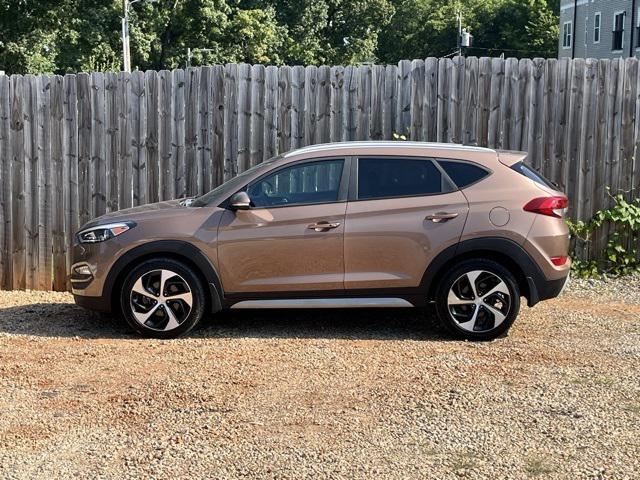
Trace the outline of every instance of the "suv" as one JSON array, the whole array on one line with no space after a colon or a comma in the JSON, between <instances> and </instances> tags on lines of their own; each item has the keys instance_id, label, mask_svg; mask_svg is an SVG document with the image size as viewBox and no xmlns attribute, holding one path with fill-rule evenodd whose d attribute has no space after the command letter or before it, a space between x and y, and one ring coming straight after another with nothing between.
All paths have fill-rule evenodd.
<instances>
[{"instance_id":1,"label":"suv","mask_svg":"<svg viewBox=\"0 0 640 480\"><path fill-rule=\"evenodd\" d=\"M189 332L205 315L227 309L392 307L423 307L434 303L439 320L453 336L473 340L487 340L507 332L518 314L522 295L530 306L559 295L567 281L571 263L568 257L569 233L564 220L568 199L549 182L523 164L527 154L453 145L410 142L350 142L311 146L281 155L251 168L200 197L146 205L110 213L87 223L75 237L71 282L76 303L87 308L122 313L128 324L143 335L169 339Z\"/></svg>"}]
</instances>

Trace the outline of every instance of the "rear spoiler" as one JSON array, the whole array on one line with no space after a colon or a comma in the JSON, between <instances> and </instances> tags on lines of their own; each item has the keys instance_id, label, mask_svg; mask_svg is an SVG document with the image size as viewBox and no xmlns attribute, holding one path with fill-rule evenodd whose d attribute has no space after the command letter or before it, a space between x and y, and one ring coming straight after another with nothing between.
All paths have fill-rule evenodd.
<instances>
[{"instance_id":1,"label":"rear spoiler","mask_svg":"<svg viewBox=\"0 0 640 480\"><path fill-rule=\"evenodd\" d=\"M497 153L499 161L505 165L511 167L515 164L519 162L524 162L528 156L527 152L516 151L498 150Z\"/></svg>"}]
</instances>

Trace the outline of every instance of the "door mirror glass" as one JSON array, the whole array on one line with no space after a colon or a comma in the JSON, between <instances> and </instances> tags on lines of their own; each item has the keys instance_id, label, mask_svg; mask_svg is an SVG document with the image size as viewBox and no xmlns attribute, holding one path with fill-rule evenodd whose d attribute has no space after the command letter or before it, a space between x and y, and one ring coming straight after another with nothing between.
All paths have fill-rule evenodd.
<instances>
[{"instance_id":1,"label":"door mirror glass","mask_svg":"<svg viewBox=\"0 0 640 480\"><path fill-rule=\"evenodd\" d=\"M241 191L236 193L232 196L230 200L229 207L233 210L246 210L250 209L251 205L251 200L246 191Z\"/></svg>"}]
</instances>

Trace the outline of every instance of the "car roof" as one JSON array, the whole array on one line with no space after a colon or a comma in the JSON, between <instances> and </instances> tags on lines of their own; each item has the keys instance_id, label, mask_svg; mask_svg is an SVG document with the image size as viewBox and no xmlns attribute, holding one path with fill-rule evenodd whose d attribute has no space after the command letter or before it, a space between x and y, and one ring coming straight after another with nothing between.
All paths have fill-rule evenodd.
<instances>
[{"instance_id":1,"label":"car roof","mask_svg":"<svg viewBox=\"0 0 640 480\"><path fill-rule=\"evenodd\" d=\"M365 151L378 150L397 151L397 153L402 153L411 150L433 150L454 152L479 153L485 153L496 154L496 150L482 147L459 145L461 144L426 142L404 141L353 141L349 142L342 142L318 144L302 148L285 153L283 157L288 158L319 153L331 153L333 154L348 151L352 153L359 150Z\"/></svg>"}]
</instances>

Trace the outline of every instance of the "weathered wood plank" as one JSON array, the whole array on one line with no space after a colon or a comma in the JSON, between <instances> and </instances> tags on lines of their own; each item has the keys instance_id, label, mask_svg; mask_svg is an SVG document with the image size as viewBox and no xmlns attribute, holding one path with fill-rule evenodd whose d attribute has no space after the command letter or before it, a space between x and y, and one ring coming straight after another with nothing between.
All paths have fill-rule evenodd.
<instances>
[{"instance_id":1,"label":"weathered wood plank","mask_svg":"<svg viewBox=\"0 0 640 480\"><path fill-rule=\"evenodd\" d=\"M63 110L64 117L63 138L63 149L65 174L62 181L69 186L64 200L65 210L65 250L64 255L66 262L66 269L62 272L62 266L57 266L54 259L54 290L71 289L69 274L73 262L72 251L75 240L75 235L81 225L79 223L79 182L78 125L77 75L67 74L63 80L63 91L64 95Z\"/></svg>"},{"instance_id":2,"label":"weathered wood plank","mask_svg":"<svg viewBox=\"0 0 640 480\"><path fill-rule=\"evenodd\" d=\"M188 68L185 72L185 170L186 196L193 196L198 194L198 180L199 171L197 150L198 144L198 108L199 74L200 70L196 68Z\"/></svg>"},{"instance_id":3,"label":"weathered wood plank","mask_svg":"<svg viewBox=\"0 0 640 480\"><path fill-rule=\"evenodd\" d=\"M397 103L397 80L397 66L393 65L387 65L385 69L384 94L382 112L383 118L382 122L383 126L383 140L391 140L395 131L395 127Z\"/></svg>"},{"instance_id":4,"label":"weathered wood plank","mask_svg":"<svg viewBox=\"0 0 640 480\"><path fill-rule=\"evenodd\" d=\"M358 97L357 101L358 117L356 136L358 140L368 140L370 132L371 93L372 77L371 67L368 65L364 65L359 68Z\"/></svg>"},{"instance_id":5,"label":"weathered wood plank","mask_svg":"<svg viewBox=\"0 0 640 480\"><path fill-rule=\"evenodd\" d=\"M291 117L291 140L290 149L292 150L304 146L305 119L304 104L305 98L304 94L305 88L305 68L301 66L293 66L291 73L291 107L290 111Z\"/></svg>"},{"instance_id":6,"label":"weathered wood plank","mask_svg":"<svg viewBox=\"0 0 640 480\"><path fill-rule=\"evenodd\" d=\"M41 290L50 290L52 286L53 265L52 260L52 222L53 210L60 209L65 213L67 201L60 204L53 203L52 199L51 142L51 117L50 104L51 81L49 76L37 76L37 155L38 159L37 198L38 219L37 224L38 253L37 262L37 288ZM68 190L71 186L65 174L65 184ZM66 282L64 282L60 289L66 289ZM67 172L66 163L63 168L65 173ZM63 270L67 270L65 264ZM63 254L63 263L65 259Z\"/></svg>"},{"instance_id":7,"label":"weathered wood plank","mask_svg":"<svg viewBox=\"0 0 640 480\"><path fill-rule=\"evenodd\" d=\"M66 288L66 281L67 263L66 254L67 244L65 236L65 197L68 197L67 185L64 173L65 168L64 147L65 140L64 123L64 112L65 93L63 77L53 76L51 82L51 155L50 162L52 166L52 184L53 188L52 200L56 207L53 211L52 221L53 251L53 271L54 289L61 290Z\"/></svg>"},{"instance_id":8,"label":"weathered wood plank","mask_svg":"<svg viewBox=\"0 0 640 480\"><path fill-rule=\"evenodd\" d=\"M316 112L317 90L317 66L309 66L305 68L304 87L304 114L304 141L303 145L311 145L315 143L316 131Z\"/></svg>"},{"instance_id":9,"label":"weathered wood plank","mask_svg":"<svg viewBox=\"0 0 640 480\"><path fill-rule=\"evenodd\" d=\"M251 121L251 65L245 64L240 64L239 69L238 100L238 174L250 168L250 143Z\"/></svg>"},{"instance_id":10,"label":"weathered wood plank","mask_svg":"<svg viewBox=\"0 0 640 480\"><path fill-rule=\"evenodd\" d=\"M489 124L491 103L491 82L492 72L491 59L487 58L481 58L479 62L478 93L478 107L477 122L476 126L478 145L484 147L488 147L489 131Z\"/></svg>"},{"instance_id":11,"label":"weathered wood plank","mask_svg":"<svg viewBox=\"0 0 640 480\"><path fill-rule=\"evenodd\" d=\"M327 66L319 66L317 73L317 81L316 90L317 94L315 115L316 129L314 139L314 143L326 143L330 142L331 136L331 69ZM267 112L269 111L267 107Z\"/></svg>"},{"instance_id":12,"label":"weathered wood plank","mask_svg":"<svg viewBox=\"0 0 640 480\"><path fill-rule=\"evenodd\" d=\"M93 178L92 171L92 85L92 78L87 73L80 73L77 77L77 107L78 129L78 222L80 226L88 222L92 216L92 182Z\"/></svg>"},{"instance_id":13,"label":"weathered wood plank","mask_svg":"<svg viewBox=\"0 0 640 480\"><path fill-rule=\"evenodd\" d=\"M571 80L571 92L568 129L571 133L567 139L567 163L568 165L565 191L569 199L569 211L572 216L577 213L577 206L579 203L577 186L575 181L577 173L579 169L581 141L582 130L581 129L582 123L583 99L584 83L585 63L584 59L577 59L572 63Z\"/></svg>"},{"instance_id":14,"label":"weathered wood plank","mask_svg":"<svg viewBox=\"0 0 640 480\"><path fill-rule=\"evenodd\" d=\"M487 143L490 148L502 148L501 141L501 114L502 106L501 101L504 87L505 71L505 61L500 58L494 58L491 62L491 92L488 128L488 139Z\"/></svg>"},{"instance_id":15,"label":"weathered wood plank","mask_svg":"<svg viewBox=\"0 0 640 480\"><path fill-rule=\"evenodd\" d=\"M25 94L29 91L25 86L25 78L19 75L12 75L11 80L11 107L10 130L11 151L12 199L12 285L12 289L24 289L26 285L25 218L24 180L25 160L25 136L24 127L25 123L24 110Z\"/></svg>"},{"instance_id":16,"label":"weathered wood plank","mask_svg":"<svg viewBox=\"0 0 640 480\"><path fill-rule=\"evenodd\" d=\"M465 88L466 92L464 105L463 128L463 143L467 145L478 145L477 129L478 115L478 92L479 60L475 57L470 57L466 59L465 77Z\"/></svg>"},{"instance_id":17,"label":"weathered wood plank","mask_svg":"<svg viewBox=\"0 0 640 480\"><path fill-rule=\"evenodd\" d=\"M290 67L284 66L279 69L278 74L278 119L277 123L278 147L278 153L283 153L291 150L291 122L292 98L291 79L292 73Z\"/></svg>"},{"instance_id":18,"label":"weathered wood plank","mask_svg":"<svg viewBox=\"0 0 640 480\"><path fill-rule=\"evenodd\" d=\"M5 75L0 75L0 289L12 289L12 283L12 175L11 166L12 162L11 141L11 82L9 77Z\"/></svg>"},{"instance_id":19,"label":"weathered wood plank","mask_svg":"<svg viewBox=\"0 0 640 480\"><path fill-rule=\"evenodd\" d=\"M440 58L438 64L438 96L437 119L437 142L444 142L448 141L449 135L449 121L448 117L449 109L449 83L450 73L452 66L452 61L448 58Z\"/></svg>"},{"instance_id":20,"label":"weathered wood plank","mask_svg":"<svg viewBox=\"0 0 640 480\"><path fill-rule=\"evenodd\" d=\"M423 118L422 122L423 130L422 137L424 141L435 142L437 138L438 125L437 127L438 118L438 59L434 57L430 57L425 60L425 79L423 107Z\"/></svg>"},{"instance_id":21,"label":"weathered wood plank","mask_svg":"<svg viewBox=\"0 0 640 480\"><path fill-rule=\"evenodd\" d=\"M106 145L105 156L106 160L107 212L119 210L119 179L121 175L119 168L119 145L120 127L119 123L120 107L118 100L118 74L113 72L108 72L105 77Z\"/></svg>"},{"instance_id":22,"label":"weathered wood plank","mask_svg":"<svg viewBox=\"0 0 640 480\"><path fill-rule=\"evenodd\" d=\"M423 124L424 118L425 82L425 64L423 60L413 60L411 64L410 83L410 93L411 97L410 104L410 114L411 118L410 133L410 139L418 141L423 140L424 132L424 126Z\"/></svg>"},{"instance_id":23,"label":"weathered wood plank","mask_svg":"<svg viewBox=\"0 0 640 480\"><path fill-rule=\"evenodd\" d=\"M234 176L238 173L237 165L238 143L238 117L237 94L238 68L238 64L227 64L225 67L225 96L224 119L224 135L225 141L224 156L224 177L225 181Z\"/></svg>"},{"instance_id":24,"label":"weathered wood plank","mask_svg":"<svg viewBox=\"0 0 640 480\"><path fill-rule=\"evenodd\" d=\"M501 143L503 148L508 149L514 149L513 144L513 134L515 111L514 113L515 104L515 100L517 96L517 85L519 73L519 64L517 59L510 58L505 61L505 78L501 101L503 108L501 119Z\"/></svg>"},{"instance_id":25,"label":"weathered wood plank","mask_svg":"<svg viewBox=\"0 0 640 480\"><path fill-rule=\"evenodd\" d=\"M396 110L395 133L403 135L410 135L411 125L411 67L412 62L409 60L402 60L398 62L397 75L397 105Z\"/></svg>"},{"instance_id":26,"label":"weathered wood plank","mask_svg":"<svg viewBox=\"0 0 640 480\"><path fill-rule=\"evenodd\" d=\"M92 186L91 193L92 198L91 219L104 214L107 212L107 176L105 150L106 146L105 103L105 83L104 74L100 73L93 73L91 76L91 136L91 182Z\"/></svg>"},{"instance_id":27,"label":"weathered wood plank","mask_svg":"<svg viewBox=\"0 0 640 480\"><path fill-rule=\"evenodd\" d=\"M173 110L173 76L171 71L163 70L158 73L158 80L159 90L158 97L159 135L158 139L159 173L159 196L161 201L173 199L176 197L176 183L175 179L176 173L175 157L173 155L173 123L174 119ZM197 158L196 163L200 163L202 158Z\"/></svg>"},{"instance_id":28,"label":"weathered wood plank","mask_svg":"<svg viewBox=\"0 0 640 480\"><path fill-rule=\"evenodd\" d=\"M38 285L38 177L39 162L38 160L37 97L38 90L37 77L30 75L25 75L25 84L24 121L24 132L25 138L24 153L25 157L24 174L24 194L25 212L24 227L26 262L26 289L35 289Z\"/></svg>"},{"instance_id":29,"label":"weathered wood plank","mask_svg":"<svg viewBox=\"0 0 640 480\"><path fill-rule=\"evenodd\" d=\"M249 156L250 166L254 166L262 162L264 158L265 105L265 76L266 74L264 65L255 65L252 67L251 80L251 112L250 149Z\"/></svg>"},{"instance_id":30,"label":"weathered wood plank","mask_svg":"<svg viewBox=\"0 0 640 480\"><path fill-rule=\"evenodd\" d=\"M358 127L357 100L359 77L359 68L350 66L345 68L344 75L343 103L342 107L343 113L343 126L342 141L348 141L356 140Z\"/></svg>"},{"instance_id":31,"label":"weathered wood plank","mask_svg":"<svg viewBox=\"0 0 640 480\"><path fill-rule=\"evenodd\" d=\"M186 185L185 144L185 72L181 69L177 69L172 72L172 116L173 120L172 125L172 145L171 154L172 160L171 167L173 172L176 198L183 198L187 196ZM223 162L222 157L219 161Z\"/></svg>"},{"instance_id":32,"label":"weathered wood plank","mask_svg":"<svg viewBox=\"0 0 640 480\"><path fill-rule=\"evenodd\" d=\"M530 100L527 108L529 112L530 119L528 123L528 141L529 161L531 166L538 171L542 171L543 159L543 142L545 126L543 123L544 117L544 103L543 99L544 93L544 83L545 63L544 59L537 58L533 60L532 67Z\"/></svg>"},{"instance_id":33,"label":"weathered wood plank","mask_svg":"<svg viewBox=\"0 0 640 480\"><path fill-rule=\"evenodd\" d=\"M147 203L153 203L158 202L160 198L159 191L160 174L159 169L159 118L158 114L159 104L159 83L157 71L146 71L145 76L146 116L146 133L145 137L146 157L146 184L147 188L146 195Z\"/></svg>"},{"instance_id":34,"label":"weathered wood plank","mask_svg":"<svg viewBox=\"0 0 640 480\"><path fill-rule=\"evenodd\" d=\"M331 96L330 103L330 141L334 142L342 140L343 124L343 99L344 95L343 91L344 87L344 67L340 66L331 67Z\"/></svg>"},{"instance_id":35,"label":"weathered wood plank","mask_svg":"<svg viewBox=\"0 0 640 480\"><path fill-rule=\"evenodd\" d=\"M119 176L118 191L118 206L120 209L129 208L133 205L133 181L132 148L133 131L132 124L132 114L130 102L132 85L131 83L132 77L130 72L122 72L118 74L117 83L117 100L119 108L118 124L119 130L118 142L119 144L118 157L118 172Z\"/></svg>"},{"instance_id":36,"label":"weathered wood plank","mask_svg":"<svg viewBox=\"0 0 640 480\"><path fill-rule=\"evenodd\" d=\"M198 125L197 154L198 179L197 182L197 194L199 195L211 190L212 181L211 177L212 167L212 159L211 155L212 151L211 112L211 79L212 67L202 67L200 71L198 101Z\"/></svg>"},{"instance_id":37,"label":"weathered wood plank","mask_svg":"<svg viewBox=\"0 0 640 480\"><path fill-rule=\"evenodd\" d=\"M132 198L133 206L141 205L146 203L147 186L146 165L146 126L147 122L146 113L145 74L139 71L134 71L131 75L131 88L129 102L131 114L132 138L131 162L132 164Z\"/></svg>"},{"instance_id":38,"label":"weathered wood plank","mask_svg":"<svg viewBox=\"0 0 640 480\"><path fill-rule=\"evenodd\" d=\"M465 80L465 60L462 56L453 57L450 74L451 76L449 84L449 113L448 117L449 125L448 127L449 135L448 141L454 143L462 143L463 135L463 121L465 94L464 90Z\"/></svg>"},{"instance_id":39,"label":"weathered wood plank","mask_svg":"<svg viewBox=\"0 0 640 480\"><path fill-rule=\"evenodd\" d=\"M212 148L211 159L212 157L211 186L212 188L216 187L224 182L224 148L225 144L224 137L224 103L225 99L224 82L224 78L225 74L223 66L219 65L213 67L210 80L212 113L211 118ZM277 74L277 68L273 66L272 70ZM178 107L178 97L176 97L176 110Z\"/></svg>"}]
</instances>

